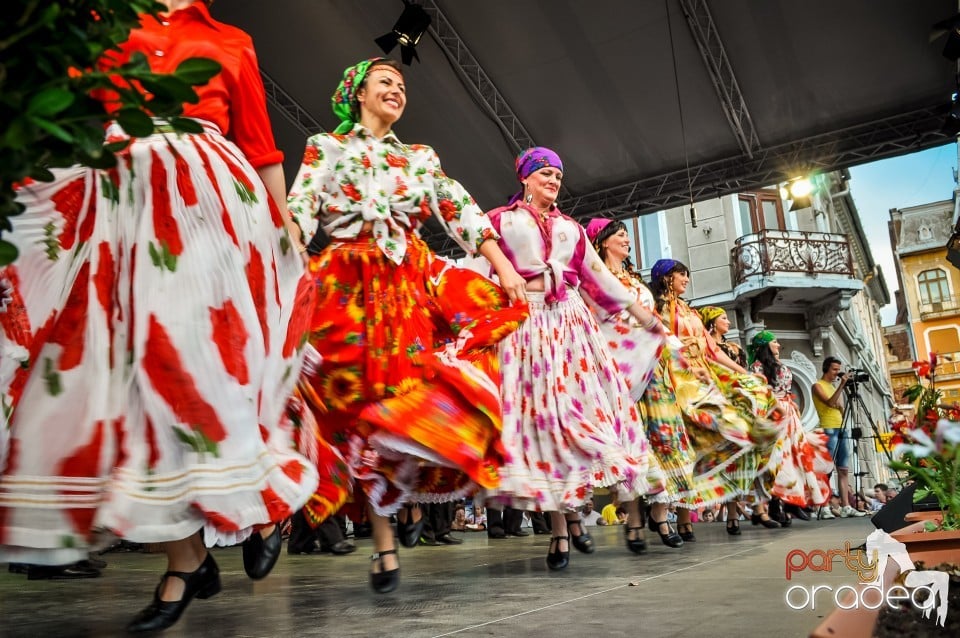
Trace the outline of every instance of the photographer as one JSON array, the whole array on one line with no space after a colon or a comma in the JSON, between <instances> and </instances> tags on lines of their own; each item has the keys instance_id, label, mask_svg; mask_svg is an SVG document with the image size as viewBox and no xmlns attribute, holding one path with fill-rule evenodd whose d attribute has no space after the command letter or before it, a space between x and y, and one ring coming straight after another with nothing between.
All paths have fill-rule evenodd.
<instances>
[{"instance_id":1,"label":"photographer","mask_svg":"<svg viewBox=\"0 0 960 638\"><path fill-rule=\"evenodd\" d=\"M827 437L827 445L833 459L838 476L837 485L841 500L840 517L855 517L866 516L865 512L859 511L850 505L848 475L848 449L845 438L841 438L843 430L843 391L849 380L848 375L841 372L842 365L839 359L829 356L824 360L822 368L823 376L812 385L813 402L819 418L820 425ZM835 516L828 510L823 510L819 517L823 519L831 519ZM839 379L840 383L835 388L834 383Z\"/></svg>"}]
</instances>

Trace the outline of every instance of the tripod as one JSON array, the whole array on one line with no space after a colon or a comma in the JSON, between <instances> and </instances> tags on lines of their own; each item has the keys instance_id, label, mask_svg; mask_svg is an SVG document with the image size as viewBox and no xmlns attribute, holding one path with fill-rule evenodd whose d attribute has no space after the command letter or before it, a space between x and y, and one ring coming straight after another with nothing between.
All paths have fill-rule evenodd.
<instances>
[{"instance_id":1,"label":"tripod","mask_svg":"<svg viewBox=\"0 0 960 638\"><path fill-rule=\"evenodd\" d=\"M862 491L862 476L868 476L868 472L861 471L859 451L859 443L863 436L863 422L864 416L871 429L875 440L881 440L881 436L869 411L864 402L859 390L859 381L854 377L845 387L846 400L843 411L841 427L835 448L832 452L834 459L841 444L842 445L848 431L852 442L851 450L852 458L851 468L854 478L854 504L860 503ZM888 460L892 460L891 452L883 446L884 452Z\"/></svg>"}]
</instances>

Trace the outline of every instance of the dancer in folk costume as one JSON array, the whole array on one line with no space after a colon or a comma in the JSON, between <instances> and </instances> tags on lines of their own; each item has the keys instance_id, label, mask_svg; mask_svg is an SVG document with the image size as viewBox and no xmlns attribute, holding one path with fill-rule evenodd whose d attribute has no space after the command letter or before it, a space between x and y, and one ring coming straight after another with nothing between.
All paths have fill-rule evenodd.
<instances>
[{"instance_id":1,"label":"dancer in folk costume","mask_svg":"<svg viewBox=\"0 0 960 638\"><path fill-rule=\"evenodd\" d=\"M399 583L399 567L389 516L401 510L400 540L406 547L416 545L420 527L402 507L409 502L444 502L499 483L501 413L495 344L527 317L522 280L500 250L490 221L460 184L444 175L435 152L427 146L403 144L391 130L406 106L406 86L398 63L377 57L348 68L331 101L341 124L335 133L311 136L287 203L308 242L320 223L332 241L309 265L320 295L311 323L311 340L324 360L301 384L301 390L319 423L321 437L336 446L345 463L321 469L321 492L307 505L308 518L315 524L332 514L354 490L353 517L362 517L364 506L372 524L374 545L371 585L378 592L392 591ZM453 267L435 255L415 232L431 215L467 254L482 254L496 267L502 289L477 273Z\"/></svg>"},{"instance_id":2,"label":"dancer in folk costume","mask_svg":"<svg viewBox=\"0 0 960 638\"><path fill-rule=\"evenodd\" d=\"M202 124L202 133L176 134L159 121L152 136L130 140L115 169L96 170L80 167L56 171L55 182L23 184L18 196L26 208L9 237L20 249L20 258L4 272L14 309L20 308L20 344L30 355L2 389L9 405L9 441L0 477L0 560L45 564L73 563L112 534L136 542L164 542L169 567L150 604L129 625L131 631L157 630L172 625L194 597L206 598L220 591L219 570L197 530L205 528L207 542L233 543L245 538L244 563L250 577L261 578L272 568L281 547L276 523L300 508L317 486L314 467L292 450L292 435L281 418L298 373L313 291L284 226L282 156L274 144L252 41L242 30L213 20L203 2L168 0L160 19L146 15L124 44L103 63L106 69L139 51L147 53L153 71L170 72L184 59L200 55L215 58L223 70L198 91L199 102L185 105L184 114ZM110 126L107 140L128 141L119 127Z\"/></svg>"},{"instance_id":3,"label":"dancer in folk costume","mask_svg":"<svg viewBox=\"0 0 960 638\"><path fill-rule=\"evenodd\" d=\"M699 476L710 477L718 474L727 486L728 532L735 535L740 533L735 498L740 495L749 493L760 470L760 455L778 439L783 428L776 422L780 415L776 400L764 380L750 373L724 353L706 330L699 314L681 298L689 283L689 270L681 262L670 259L660 259L651 268L651 288L658 312L667 326L679 339L682 345L680 352L689 365L701 376L705 373L710 382L705 384L699 377L695 382L674 385L677 401L687 420L698 425L697 429L687 429L698 455L695 472Z\"/></svg>"},{"instance_id":4,"label":"dancer in folk costume","mask_svg":"<svg viewBox=\"0 0 960 638\"><path fill-rule=\"evenodd\" d=\"M751 370L766 377L781 407L785 429L784 434L770 450L765 472L761 479L765 491L773 499L777 499L794 511L813 505L822 505L829 500L831 493L829 476L833 469L833 464L824 435L820 432L807 432L803 427L798 406L794 402L792 394L793 377L789 367L783 364L780 357L781 346L772 332L764 330L754 336L747 350L751 361ZM782 518L789 521L784 512Z\"/></svg>"},{"instance_id":5,"label":"dancer in folk costume","mask_svg":"<svg viewBox=\"0 0 960 638\"><path fill-rule=\"evenodd\" d=\"M652 452L656 457L667 478L667 489L658 495L649 497L651 529L658 532L663 543L671 547L679 547L686 541L696 541L689 513L691 509L714 505L727 499L727 489L720 475L700 476L696 473L697 452L688 429L699 427L695 422L686 422L677 398L675 386L698 388L709 382L709 376L702 373L699 379L679 351L679 342L673 336L662 350L650 380L637 403ZM586 232L604 263L633 294L639 303L651 312L655 311L655 301L652 293L633 269L630 259L630 237L623 222L594 217L587 225ZM622 312L618 320L600 323L620 369L629 368L637 357L637 326ZM667 508L671 502L677 504L677 531L673 530L667 520ZM632 540L640 531L627 527L628 548L640 551L640 544Z\"/></svg>"},{"instance_id":6,"label":"dancer in folk costume","mask_svg":"<svg viewBox=\"0 0 960 638\"><path fill-rule=\"evenodd\" d=\"M552 569L564 569L569 561L569 540L580 551L590 553L596 548L575 514L596 486L613 486L628 506L629 527L640 527L638 496L663 490L663 478L651 456L627 382L617 367L594 316L581 296L587 297L607 316L626 310L651 334L646 362L634 362L648 371L655 365L657 349L662 345L662 326L655 316L637 304L629 291L606 268L577 222L561 214L555 204L563 174L562 162L554 151L538 146L523 152L516 161L516 174L523 187L506 206L489 212L505 253L525 280L531 318L500 344L504 421L503 442L507 455L499 490L491 494L498 502L520 509L539 509L551 513L553 535L546 563Z\"/></svg>"}]
</instances>

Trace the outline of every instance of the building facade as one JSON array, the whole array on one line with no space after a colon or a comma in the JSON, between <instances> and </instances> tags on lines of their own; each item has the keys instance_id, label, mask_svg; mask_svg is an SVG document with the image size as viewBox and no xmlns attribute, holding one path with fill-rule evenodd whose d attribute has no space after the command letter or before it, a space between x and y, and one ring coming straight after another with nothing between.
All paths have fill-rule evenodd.
<instances>
[{"instance_id":1,"label":"building facade","mask_svg":"<svg viewBox=\"0 0 960 638\"><path fill-rule=\"evenodd\" d=\"M888 225L901 293L897 296L898 310L897 325L887 329L888 350L890 358L891 383L902 411L910 413L913 407L901 398L903 391L919 381L912 362L929 360L930 353L937 353L938 363L935 372L935 381L945 403L960 403L960 271L948 261L948 243L954 228L954 200L946 200L907 208L890 210Z\"/></svg>"}]
</instances>

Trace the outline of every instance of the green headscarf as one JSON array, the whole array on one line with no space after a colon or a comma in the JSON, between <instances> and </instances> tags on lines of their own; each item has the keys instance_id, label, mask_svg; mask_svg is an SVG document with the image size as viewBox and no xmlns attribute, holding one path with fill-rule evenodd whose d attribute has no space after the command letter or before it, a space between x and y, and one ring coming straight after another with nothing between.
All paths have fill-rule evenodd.
<instances>
[{"instance_id":1,"label":"green headscarf","mask_svg":"<svg viewBox=\"0 0 960 638\"><path fill-rule=\"evenodd\" d=\"M747 348L748 357L751 364L756 360L756 354L759 348L776 340L776 335L770 331L764 330L754 336Z\"/></svg>"},{"instance_id":2,"label":"green headscarf","mask_svg":"<svg viewBox=\"0 0 960 638\"><path fill-rule=\"evenodd\" d=\"M370 59L362 61L355 65L345 69L342 79L331 99L332 110L340 122L334 132L342 135L350 132L360 116L359 106L355 97L372 64L387 59L382 57L375 57Z\"/></svg>"}]
</instances>

